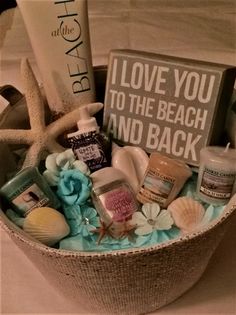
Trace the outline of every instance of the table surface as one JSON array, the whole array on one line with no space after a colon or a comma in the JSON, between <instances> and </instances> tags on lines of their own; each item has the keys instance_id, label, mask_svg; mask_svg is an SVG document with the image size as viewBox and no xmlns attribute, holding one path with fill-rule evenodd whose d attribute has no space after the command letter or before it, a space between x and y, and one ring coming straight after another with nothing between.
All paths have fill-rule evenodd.
<instances>
[{"instance_id":1,"label":"table surface","mask_svg":"<svg viewBox=\"0 0 236 315\"><path fill-rule=\"evenodd\" d=\"M179 1L177 6L177 1L161 0L149 1L148 8L143 0L125 1L89 0L89 12L93 59L94 65L107 64L108 51L113 48L128 48L144 50L173 55L236 65L235 43L236 27L236 1L202 1ZM1 241L1 273L0 296L1 314L86 314L80 306L69 303L59 292L55 291L23 253L18 249L5 232L0 231ZM227 315L236 314L236 217L212 258L204 274L198 283L190 290L176 301L152 314L164 315L171 314ZM12 9L0 14L0 36L1 62L0 85L11 84L23 92L20 76L20 61L23 56L29 58L36 76L40 83L40 76L28 38L18 9ZM106 41L100 40L106 37Z\"/></svg>"}]
</instances>

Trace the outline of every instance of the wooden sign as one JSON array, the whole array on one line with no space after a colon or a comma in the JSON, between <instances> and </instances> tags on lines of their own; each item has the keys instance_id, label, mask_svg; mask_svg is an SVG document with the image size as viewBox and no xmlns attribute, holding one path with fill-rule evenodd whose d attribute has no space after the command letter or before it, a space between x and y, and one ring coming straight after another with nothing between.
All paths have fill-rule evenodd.
<instances>
[{"instance_id":1,"label":"wooden sign","mask_svg":"<svg viewBox=\"0 0 236 315\"><path fill-rule=\"evenodd\" d=\"M157 151L168 156L182 160L189 164L199 166L199 152L202 147L211 144L218 144L222 135L227 109L227 105L231 96L236 75L236 67L211 63L129 50L113 50L110 54L108 68L108 74L105 95L103 128L115 139L122 144L127 144L141 147L149 153Z\"/></svg>"}]
</instances>

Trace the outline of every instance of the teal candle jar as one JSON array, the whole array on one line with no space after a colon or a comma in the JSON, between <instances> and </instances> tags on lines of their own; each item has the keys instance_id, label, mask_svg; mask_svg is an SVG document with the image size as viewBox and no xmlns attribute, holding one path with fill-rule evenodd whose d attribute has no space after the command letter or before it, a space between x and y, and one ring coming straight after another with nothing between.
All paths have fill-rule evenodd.
<instances>
[{"instance_id":1,"label":"teal candle jar","mask_svg":"<svg viewBox=\"0 0 236 315\"><path fill-rule=\"evenodd\" d=\"M25 216L35 208L47 206L57 209L60 207L60 203L58 199L44 178L40 173L36 167L27 167L19 172L0 189L0 192L4 198L5 197L15 211L21 215Z\"/></svg>"}]
</instances>

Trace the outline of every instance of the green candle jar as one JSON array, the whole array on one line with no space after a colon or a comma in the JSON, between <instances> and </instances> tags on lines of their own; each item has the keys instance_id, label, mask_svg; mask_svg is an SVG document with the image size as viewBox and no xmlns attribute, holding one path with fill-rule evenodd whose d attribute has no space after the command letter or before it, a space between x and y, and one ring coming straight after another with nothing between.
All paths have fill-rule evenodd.
<instances>
[{"instance_id":1,"label":"green candle jar","mask_svg":"<svg viewBox=\"0 0 236 315\"><path fill-rule=\"evenodd\" d=\"M21 215L25 216L35 208L48 206L57 209L60 207L60 203L46 181L40 173L36 167L27 167L19 172L9 181L0 189L0 192L3 197L5 197L12 207L12 209L19 213Z\"/></svg>"}]
</instances>

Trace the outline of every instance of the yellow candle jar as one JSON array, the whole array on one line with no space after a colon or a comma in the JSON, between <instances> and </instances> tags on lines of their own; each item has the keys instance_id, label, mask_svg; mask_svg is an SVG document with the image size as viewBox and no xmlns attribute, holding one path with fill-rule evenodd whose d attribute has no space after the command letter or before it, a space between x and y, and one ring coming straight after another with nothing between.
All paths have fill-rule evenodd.
<instances>
[{"instance_id":1,"label":"yellow candle jar","mask_svg":"<svg viewBox=\"0 0 236 315\"><path fill-rule=\"evenodd\" d=\"M158 153L152 153L150 157L150 161L143 179L141 183L141 186L137 195L137 199L142 203L150 202L154 202L158 203L162 207L166 207L178 194L186 181L192 174L191 170L184 162L167 157Z\"/></svg>"},{"instance_id":2,"label":"yellow candle jar","mask_svg":"<svg viewBox=\"0 0 236 315\"><path fill-rule=\"evenodd\" d=\"M201 149L200 154L200 165L198 178L197 191L199 198L204 201L216 205L223 205L227 203L230 199L232 195L236 192L236 150L228 148L228 145L226 148L217 146L209 146Z\"/></svg>"}]
</instances>

